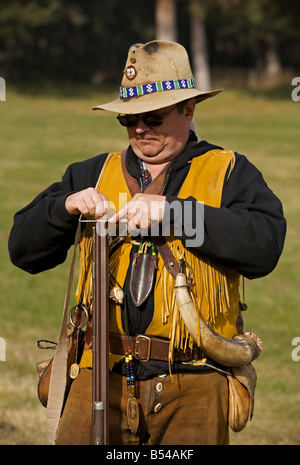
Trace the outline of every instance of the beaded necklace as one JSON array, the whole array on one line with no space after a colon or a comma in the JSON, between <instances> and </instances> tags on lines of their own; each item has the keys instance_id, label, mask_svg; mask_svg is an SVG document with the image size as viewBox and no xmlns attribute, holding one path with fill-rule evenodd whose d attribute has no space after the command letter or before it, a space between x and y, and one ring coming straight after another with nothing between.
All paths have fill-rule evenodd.
<instances>
[{"instance_id":1,"label":"beaded necklace","mask_svg":"<svg viewBox=\"0 0 300 465\"><path fill-rule=\"evenodd\" d=\"M147 168L145 162L138 158L139 165L141 170L142 178L142 189L141 187L142 192L144 192L148 185L151 184L152 180L151 174Z\"/></svg>"},{"instance_id":2,"label":"beaded necklace","mask_svg":"<svg viewBox=\"0 0 300 465\"><path fill-rule=\"evenodd\" d=\"M129 337L126 342L125 359L126 374L127 388L129 396L127 403L127 420L130 431L134 434L137 430L139 422L139 410L138 403L135 397L135 380L133 362L133 354L132 349L128 342ZM146 165L143 161L138 158L138 162L141 170L142 179L141 180L141 191L144 192L148 185L151 184L152 180L151 174L148 170ZM150 241L145 241L142 236L139 246L138 253L147 253L147 250L150 245ZM151 241L151 254L156 256L156 250L153 241ZM128 328L128 320L126 323L127 327L125 333L129 335Z\"/></svg>"}]
</instances>

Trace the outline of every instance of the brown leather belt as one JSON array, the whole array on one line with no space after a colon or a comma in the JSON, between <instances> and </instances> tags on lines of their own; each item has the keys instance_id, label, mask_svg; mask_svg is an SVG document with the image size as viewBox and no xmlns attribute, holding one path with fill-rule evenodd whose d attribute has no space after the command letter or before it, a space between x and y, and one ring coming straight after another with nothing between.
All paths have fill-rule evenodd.
<instances>
[{"instance_id":1,"label":"brown leather belt","mask_svg":"<svg viewBox=\"0 0 300 465\"><path fill-rule=\"evenodd\" d=\"M110 353L115 354L124 355L128 345L131 347L134 357L140 361L147 361L151 360L168 361L170 340L157 337L144 335L141 334L134 337L109 333L109 349ZM188 362L194 360L200 360L206 357L202 350L194 344L193 349L188 349L185 351L175 349L173 353L173 362Z\"/></svg>"}]
</instances>

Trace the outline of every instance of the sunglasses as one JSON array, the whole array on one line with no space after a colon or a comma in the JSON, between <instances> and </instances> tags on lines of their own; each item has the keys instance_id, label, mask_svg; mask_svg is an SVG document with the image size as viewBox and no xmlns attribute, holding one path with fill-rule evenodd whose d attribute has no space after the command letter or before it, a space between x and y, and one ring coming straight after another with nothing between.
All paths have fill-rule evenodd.
<instances>
[{"instance_id":1,"label":"sunglasses","mask_svg":"<svg viewBox=\"0 0 300 465\"><path fill-rule=\"evenodd\" d=\"M127 127L133 127L137 125L139 119L140 117L146 126L152 127L161 126L165 117L176 109L177 105L176 106L167 112L157 115L156 115L152 112L144 113L142 117L140 114L130 115L118 115L117 118L122 126Z\"/></svg>"}]
</instances>

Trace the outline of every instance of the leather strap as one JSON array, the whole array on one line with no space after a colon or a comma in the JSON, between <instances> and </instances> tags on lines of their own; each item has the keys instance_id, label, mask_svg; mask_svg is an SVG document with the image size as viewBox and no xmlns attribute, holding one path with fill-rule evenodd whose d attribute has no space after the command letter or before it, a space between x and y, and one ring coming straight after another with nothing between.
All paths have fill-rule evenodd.
<instances>
[{"instance_id":1,"label":"leather strap","mask_svg":"<svg viewBox=\"0 0 300 465\"><path fill-rule=\"evenodd\" d=\"M141 361L155 360L158 361L169 361L169 349L170 341L167 339L151 336L144 335L130 336L121 335L110 333L109 336L109 349L110 353L118 355L124 355L129 344L132 348L135 358ZM189 362L193 360L200 360L206 357L203 351L195 343L192 349L187 349L186 351L174 349L173 354L173 362Z\"/></svg>"},{"instance_id":2,"label":"leather strap","mask_svg":"<svg viewBox=\"0 0 300 465\"><path fill-rule=\"evenodd\" d=\"M141 192L140 186L136 178L130 175L126 167L126 158L127 150L123 150L121 154L121 160L123 173L128 187L132 197L136 194ZM165 180L168 164L151 183L145 190L144 193L150 194L154 194L158 195L162 191Z\"/></svg>"},{"instance_id":3,"label":"leather strap","mask_svg":"<svg viewBox=\"0 0 300 465\"><path fill-rule=\"evenodd\" d=\"M169 271L174 278L175 278L179 271L179 266L166 241L163 236L157 236L155 237L151 237L160 254L168 271ZM130 175L126 167L126 158L127 150L123 150L121 154L121 158L123 174L129 190L132 196L138 193L142 193L137 179ZM144 194L152 194L159 195L163 188L165 182L168 164L144 191Z\"/></svg>"},{"instance_id":4,"label":"leather strap","mask_svg":"<svg viewBox=\"0 0 300 465\"><path fill-rule=\"evenodd\" d=\"M63 311L61 327L57 345L53 361L51 376L50 381L47 408L47 417L46 421L47 425L47 437L49 445L55 445L56 433L59 422L65 395L67 376L67 358L68 352L67 323L67 315L74 274L77 246L78 246L81 234L81 224L79 220L75 238L73 254L70 269Z\"/></svg>"}]
</instances>

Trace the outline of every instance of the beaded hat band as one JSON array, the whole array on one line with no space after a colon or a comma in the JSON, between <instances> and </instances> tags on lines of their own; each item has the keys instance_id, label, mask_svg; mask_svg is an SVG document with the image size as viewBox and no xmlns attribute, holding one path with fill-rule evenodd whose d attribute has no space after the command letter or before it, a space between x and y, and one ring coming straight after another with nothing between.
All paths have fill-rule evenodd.
<instances>
[{"instance_id":1,"label":"beaded hat band","mask_svg":"<svg viewBox=\"0 0 300 465\"><path fill-rule=\"evenodd\" d=\"M130 87L120 87L120 99L127 98L136 97L148 94L152 94L158 92L166 91L180 89L187 89L196 88L195 79L183 79L179 80L174 80L162 81L151 83Z\"/></svg>"}]
</instances>

